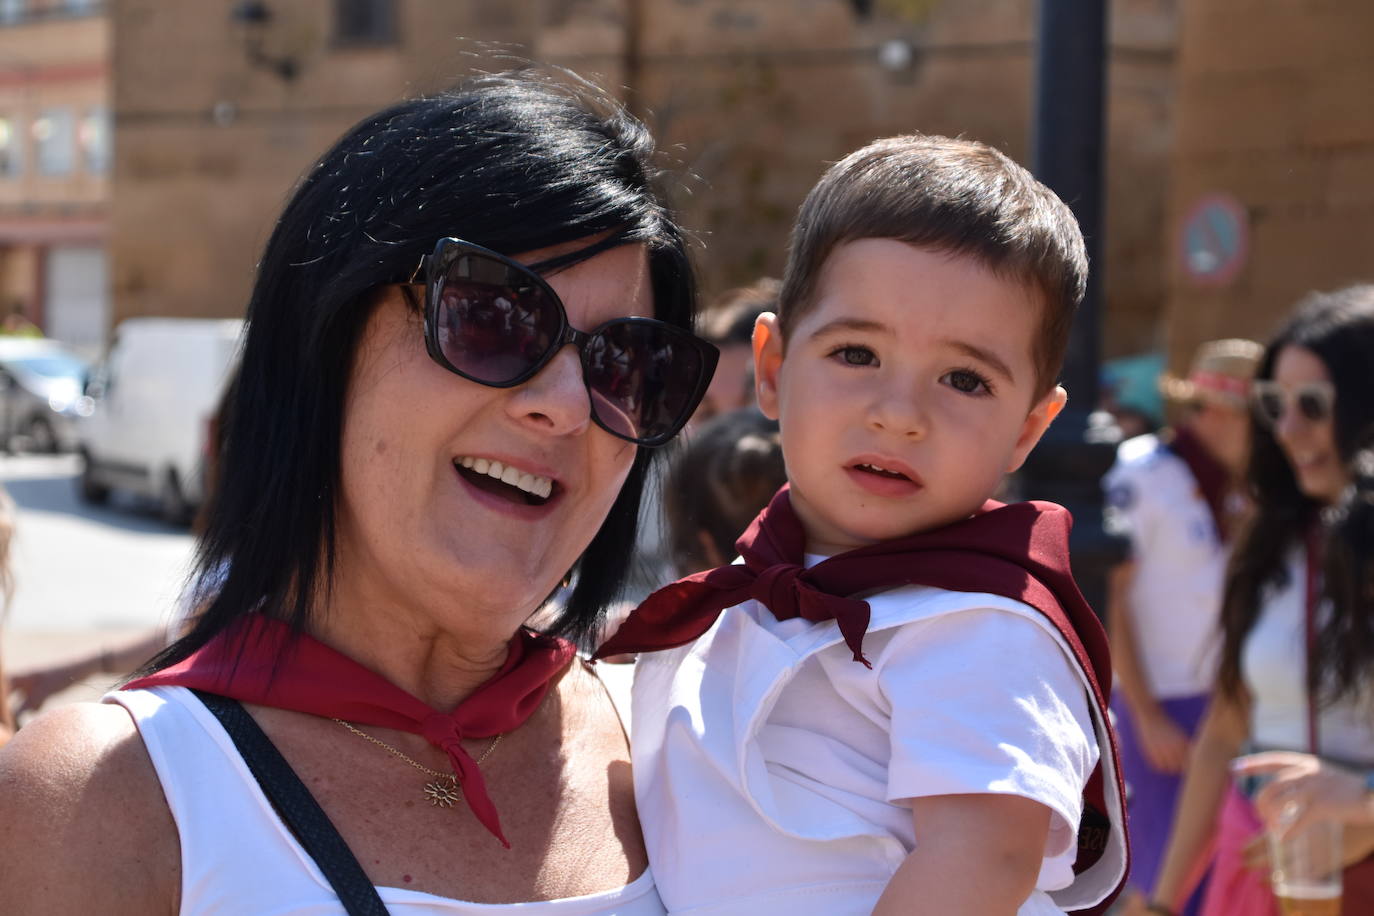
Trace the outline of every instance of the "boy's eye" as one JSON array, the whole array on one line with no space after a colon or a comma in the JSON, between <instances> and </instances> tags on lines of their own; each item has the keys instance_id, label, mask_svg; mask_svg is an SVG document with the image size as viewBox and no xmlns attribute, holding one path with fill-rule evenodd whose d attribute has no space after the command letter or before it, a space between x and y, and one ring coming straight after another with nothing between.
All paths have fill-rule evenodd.
<instances>
[{"instance_id":1,"label":"boy's eye","mask_svg":"<svg viewBox=\"0 0 1374 916\"><path fill-rule=\"evenodd\" d=\"M963 393L984 395L992 393L991 385L987 379L976 371L967 369L949 371L941 378L942 382Z\"/></svg>"},{"instance_id":2,"label":"boy's eye","mask_svg":"<svg viewBox=\"0 0 1374 916\"><path fill-rule=\"evenodd\" d=\"M846 345L835 348L829 355L833 358L837 358L846 365L861 366L872 366L878 363L877 356L870 348L862 346Z\"/></svg>"}]
</instances>

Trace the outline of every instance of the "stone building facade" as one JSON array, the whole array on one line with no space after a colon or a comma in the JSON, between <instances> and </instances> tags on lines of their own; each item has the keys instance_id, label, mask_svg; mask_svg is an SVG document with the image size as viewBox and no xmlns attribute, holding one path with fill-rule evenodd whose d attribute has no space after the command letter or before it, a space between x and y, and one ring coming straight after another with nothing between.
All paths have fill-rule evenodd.
<instances>
[{"instance_id":1,"label":"stone building facade","mask_svg":"<svg viewBox=\"0 0 1374 916\"><path fill-rule=\"evenodd\" d=\"M232 0L170 5L160 0L122 0L113 7L115 99L118 120L111 242L116 317L144 314L237 315L246 301L253 263L292 182L348 123L403 94L440 88L477 66L490 66L493 46L570 68L609 86L650 122L671 169L677 202L700 243L696 253L706 296L782 269L788 226L803 195L828 163L876 136L916 130L981 138L1024 162L1028 146L1035 4L1006 0L483 0L459 3L304 0L259 4L272 14L266 22L231 22ZM1163 288L1163 217L1172 130L1175 0L1113 0L1109 199L1105 256L1108 353L1130 352L1157 345ZM359 15L387 24L374 36L341 37L339 24Z\"/></svg>"},{"instance_id":2,"label":"stone building facade","mask_svg":"<svg viewBox=\"0 0 1374 916\"><path fill-rule=\"evenodd\" d=\"M110 30L101 3L84 0L12 0L0 6L0 317L18 311L53 334L93 353L100 347L109 318L105 254L110 186L109 52Z\"/></svg>"},{"instance_id":3,"label":"stone building facade","mask_svg":"<svg viewBox=\"0 0 1374 916\"><path fill-rule=\"evenodd\" d=\"M1171 163L1172 181L1168 205L1169 260L1167 269L1169 354L1174 367L1184 367L1198 342L1237 334L1266 339L1306 291L1374 281L1374 68L1374 4L1342 0L1209 0L1183 5L1178 73L1177 140ZM1233 204L1241 232L1216 239L1218 257L1235 259L1231 269L1212 276L1189 263L1188 222L1213 195L1225 195ZM1193 240L1192 254L1207 253L1206 237Z\"/></svg>"}]
</instances>

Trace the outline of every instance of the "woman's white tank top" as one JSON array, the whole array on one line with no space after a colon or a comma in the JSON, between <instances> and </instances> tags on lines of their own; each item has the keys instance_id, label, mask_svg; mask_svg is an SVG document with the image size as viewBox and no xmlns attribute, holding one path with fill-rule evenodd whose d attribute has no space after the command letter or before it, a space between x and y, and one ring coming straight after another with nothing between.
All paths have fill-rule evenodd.
<instances>
[{"instance_id":1,"label":"woman's white tank top","mask_svg":"<svg viewBox=\"0 0 1374 916\"><path fill-rule=\"evenodd\" d=\"M216 914L250 914L260 916L342 916L344 910L326 878L276 814L221 725L188 690L179 686L112 692L104 700L122 705L134 719L157 773L180 836L182 880L180 913L189 916ZM515 904L480 904L394 887L378 887L378 893L392 916L463 916L513 910L532 916L665 916L649 870L625 887L593 895Z\"/></svg>"}]
</instances>

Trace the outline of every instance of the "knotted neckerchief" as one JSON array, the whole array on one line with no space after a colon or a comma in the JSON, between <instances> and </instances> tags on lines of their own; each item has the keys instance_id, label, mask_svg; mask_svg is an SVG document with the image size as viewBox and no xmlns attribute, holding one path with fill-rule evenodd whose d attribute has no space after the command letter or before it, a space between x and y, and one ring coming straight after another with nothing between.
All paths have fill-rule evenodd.
<instances>
[{"instance_id":1,"label":"knotted neckerchief","mask_svg":"<svg viewBox=\"0 0 1374 916\"><path fill-rule=\"evenodd\" d=\"M683 646L707 632L725 609L754 598L780 620L799 617L816 622L834 619L855 660L871 667L862 654L862 640L869 622L868 602L852 596L908 585L926 585L954 591L996 594L1025 603L1044 615L1064 639L1090 687L1099 721L1108 722L1107 698L1111 687L1110 656L1105 632L1075 583L1070 568L1068 538L1072 522L1069 511L1057 505L1039 501L1005 504L990 500L973 516L940 528L851 550L804 569L805 534L784 485L736 543L744 563L716 568L681 579L651 594L593 657L660 650ZM1077 874L1094 864L1105 849L1109 823L1101 761L1084 787L1085 821L1080 827ZM1118 798L1125 797L1113 730L1107 729Z\"/></svg>"},{"instance_id":2,"label":"knotted neckerchief","mask_svg":"<svg viewBox=\"0 0 1374 916\"><path fill-rule=\"evenodd\" d=\"M572 644L522 628L509 643L508 655L500 670L449 713L440 712L343 654L273 618L255 613L217 636L181 662L123 685L122 690L173 685L203 690L245 702L418 734L445 751L470 809L482 825L509 848L479 767L460 743L462 739L490 737L513 730L529 718L539 706L554 678L567 667L576 652Z\"/></svg>"},{"instance_id":3,"label":"knotted neckerchief","mask_svg":"<svg viewBox=\"0 0 1374 916\"><path fill-rule=\"evenodd\" d=\"M1202 444L1196 435L1185 427L1175 431L1167 445L1188 467L1209 510L1215 525L1218 541L1225 543L1229 540L1231 526L1227 510L1227 501L1234 491L1234 482L1231 474Z\"/></svg>"}]
</instances>

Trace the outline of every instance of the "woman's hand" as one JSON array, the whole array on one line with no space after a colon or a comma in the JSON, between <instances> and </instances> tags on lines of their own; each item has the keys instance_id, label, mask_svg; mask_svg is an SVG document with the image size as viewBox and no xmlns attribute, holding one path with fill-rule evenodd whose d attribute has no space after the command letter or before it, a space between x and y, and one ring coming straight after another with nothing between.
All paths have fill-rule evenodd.
<instances>
[{"instance_id":1,"label":"woman's hand","mask_svg":"<svg viewBox=\"0 0 1374 916\"><path fill-rule=\"evenodd\" d=\"M1374 854L1374 826L1364 826L1346 826L1342 834L1342 866L1347 868L1364 860ZM1270 849L1267 834L1262 832L1249 839L1243 850L1243 860L1246 868L1262 872L1267 874L1271 867Z\"/></svg>"},{"instance_id":2,"label":"woman's hand","mask_svg":"<svg viewBox=\"0 0 1374 916\"><path fill-rule=\"evenodd\" d=\"M1350 825L1374 825L1374 809L1363 775L1328 762L1309 754L1277 751L1241 757L1233 763L1233 770L1239 775L1272 775L1273 779L1258 792L1254 801L1260 815L1282 838L1321 820L1331 820Z\"/></svg>"},{"instance_id":3,"label":"woman's hand","mask_svg":"<svg viewBox=\"0 0 1374 916\"><path fill-rule=\"evenodd\" d=\"M1175 774L1183 772L1190 748L1189 736L1156 704L1154 714L1138 716L1133 723L1144 753L1152 769L1158 772Z\"/></svg>"}]
</instances>

